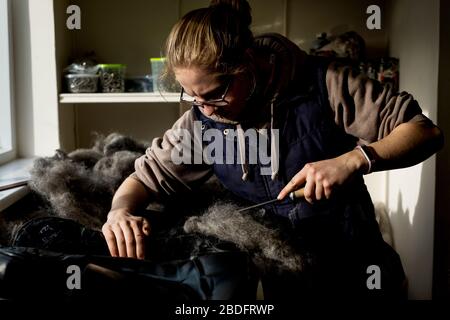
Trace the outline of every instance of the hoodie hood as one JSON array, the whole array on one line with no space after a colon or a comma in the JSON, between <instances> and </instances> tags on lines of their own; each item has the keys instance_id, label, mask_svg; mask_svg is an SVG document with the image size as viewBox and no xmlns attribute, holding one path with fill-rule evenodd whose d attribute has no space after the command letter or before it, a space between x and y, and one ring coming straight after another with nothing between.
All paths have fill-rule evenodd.
<instances>
[{"instance_id":1,"label":"hoodie hood","mask_svg":"<svg viewBox=\"0 0 450 320\"><path fill-rule=\"evenodd\" d=\"M274 98L281 98L295 86L295 83L298 90L298 84L301 79L301 70L303 67L307 56L306 52L302 51L297 45L285 37L279 34L272 33L262 35L255 38L254 47L255 51L268 55L269 63L273 65L273 74L268 85L268 89L264 98L266 101L270 101Z\"/></svg>"}]
</instances>

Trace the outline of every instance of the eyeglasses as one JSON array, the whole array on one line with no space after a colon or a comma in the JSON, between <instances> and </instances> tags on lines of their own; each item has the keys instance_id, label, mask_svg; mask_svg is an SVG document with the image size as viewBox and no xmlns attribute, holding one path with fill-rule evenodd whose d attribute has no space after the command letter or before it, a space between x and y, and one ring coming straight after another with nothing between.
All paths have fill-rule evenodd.
<instances>
[{"instance_id":1,"label":"eyeglasses","mask_svg":"<svg viewBox=\"0 0 450 320\"><path fill-rule=\"evenodd\" d=\"M223 107L229 105L229 103L225 98L229 90L229 88L232 82L233 78L231 78L228 82L224 92L221 96L221 97L217 99L213 99L205 101L198 101L193 97L185 93L184 88L181 88L180 102L188 103L195 106L200 107L204 107L202 106L206 105L214 107Z\"/></svg>"}]
</instances>

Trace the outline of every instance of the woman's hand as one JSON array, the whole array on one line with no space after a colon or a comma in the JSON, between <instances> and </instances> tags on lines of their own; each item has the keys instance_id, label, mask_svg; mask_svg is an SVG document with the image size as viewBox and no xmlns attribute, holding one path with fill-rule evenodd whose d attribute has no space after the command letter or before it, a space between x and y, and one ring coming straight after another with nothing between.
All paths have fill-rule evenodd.
<instances>
[{"instance_id":1,"label":"woman's hand","mask_svg":"<svg viewBox=\"0 0 450 320\"><path fill-rule=\"evenodd\" d=\"M145 237L150 235L150 225L146 218L135 216L123 209L117 209L109 212L107 222L103 225L102 230L106 240L110 252L113 257L125 257L143 259L145 258Z\"/></svg>"},{"instance_id":2,"label":"woman's hand","mask_svg":"<svg viewBox=\"0 0 450 320\"><path fill-rule=\"evenodd\" d=\"M358 150L353 150L336 158L310 163L306 164L291 180L283 189L279 194L277 198L281 200L287 196L290 192L298 189L305 184L304 191L304 195L306 200L311 203L325 198L329 199L336 188L346 183L352 176L358 172L363 172L367 170L368 164L362 153Z\"/></svg>"}]
</instances>

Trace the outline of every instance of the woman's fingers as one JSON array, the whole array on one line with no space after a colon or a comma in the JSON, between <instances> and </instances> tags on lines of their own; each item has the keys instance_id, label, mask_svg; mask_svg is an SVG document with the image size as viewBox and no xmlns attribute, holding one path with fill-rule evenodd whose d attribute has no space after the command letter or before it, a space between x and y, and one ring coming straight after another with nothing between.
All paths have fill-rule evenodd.
<instances>
[{"instance_id":1,"label":"woman's fingers","mask_svg":"<svg viewBox=\"0 0 450 320\"><path fill-rule=\"evenodd\" d=\"M144 218L141 219L143 219L142 226L142 232L147 236L151 235L150 234L151 229L150 226L149 222Z\"/></svg>"},{"instance_id":2,"label":"woman's fingers","mask_svg":"<svg viewBox=\"0 0 450 320\"><path fill-rule=\"evenodd\" d=\"M323 190L325 191L323 191L326 198L326 199L330 199L332 193L332 189L330 183L328 181L324 181L322 185L323 185Z\"/></svg>"},{"instance_id":3,"label":"woman's fingers","mask_svg":"<svg viewBox=\"0 0 450 320\"><path fill-rule=\"evenodd\" d=\"M298 189L304 184L306 180L306 176L308 168L306 165L302 170L297 173L290 181L281 191L277 197L277 199L281 200L285 198L289 193Z\"/></svg>"},{"instance_id":4,"label":"woman's fingers","mask_svg":"<svg viewBox=\"0 0 450 320\"><path fill-rule=\"evenodd\" d=\"M102 232L104 236L107 243L108 248L110 252L111 256L115 257L119 256L119 254L115 236L109 225L105 224L102 228Z\"/></svg>"},{"instance_id":5,"label":"woman's fingers","mask_svg":"<svg viewBox=\"0 0 450 320\"><path fill-rule=\"evenodd\" d=\"M313 200L319 201L325 197L324 192L323 185L321 180L316 180L315 191L314 196L315 194L315 199Z\"/></svg>"},{"instance_id":6,"label":"woman's fingers","mask_svg":"<svg viewBox=\"0 0 450 320\"><path fill-rule=\"evenodd\" d=\"M346 168L347 167L341 165L341 161L337 159L330 159L306 164L286 185L279 194L277 198L280 200L284 199L289 193L298 189L304 185L304 196L305 200L311 203L325 199L329 199L331 196L336 186L341 184L348 179L351 174Z\"/></svg>"},{"instance_id":7,"label":"woman's fingers","mask_svg":"<svg viewBox=\"0 0 450 320\"><path fill-rule=\"evenodd\" d=\"M121 228L124 236L126 247L126 255L124 256L131 258L136 258L136 241L134 232L134 228L132 226L136 223L130 222L124 222L126 223L122 223Z\"/></svg>"},{"instance_id":8,"label":"woman's fingers","mask_svg":"<svg viewBox=\"0 0 450 320\"><path fill-rule=\"evenodd\" d=\"M306 184L304 190L304 197L307 202L312 203L314 202L316 197L315 196L316 182L314 178L314 171L315 170L311 169L307 172Z\"/></svg>"},{"instance_id":9,"label":"woman's fingers","mask_svg":"<svg viewBox=\"0 0 450 320\"><path fill-rule=\"evenodd\" d=\"M144 259L145 257L145 237L150 235L150 224L145 218L132 216L125 216L127 217L106 222L102 229L109 250L112 256L117 257L124 257Z\"/></svg>"},{"instance_id":10,"label":"woman's fingers","mask_svg":"<svg viewBox=\"0 0 450 320\"><path fill-rule=\"evenodd\" d=\"M136 223L137 224L132 224L132 227L134 235L136 247L136 257L139 259L144 259L145 257L145 235L143 231L143 227ZM146 221L145 218L144 221Z\"/></svg>"},{"instance_id":11,"label":"woman's fingers","mask_svg":"<svg viewBox=\"0 0 450 320\"><path fill-rule=\"evenodd\" d=\"M120 258L121 257L127 257L127 253L126 242L124 235L121 228L119 224L115 224L112 228L113 231L116 239L116 242Z\"/></svg>"}]
</instances>

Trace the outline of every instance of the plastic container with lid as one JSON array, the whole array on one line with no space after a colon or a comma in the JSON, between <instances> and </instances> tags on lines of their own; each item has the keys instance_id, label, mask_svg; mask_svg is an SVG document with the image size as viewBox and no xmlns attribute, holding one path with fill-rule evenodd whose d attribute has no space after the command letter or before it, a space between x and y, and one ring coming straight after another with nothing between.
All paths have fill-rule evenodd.
<instances>
[{"instance_id":1,"label":"plastic container with lid","mask_svg":"<svg viewBox=\"0 0 450 320\"><path fill-rule=\"evenodd\" d=\"M98 66L99 70L101 89L102 92L107 93L116 93L125 92L125 79L126 65L122 64L99 64Z\"/></svg>"},{"instance_id":2,"label":"plastic container with lid","mask_svg":"<svg viewBox=\"0 0 450 320\"><path fill-rule=\"evenodd\" d=\"M165 62L166 58L162 57L163 58L150 58L151 67L153 83L153 91L158 92L180 92L181 90L180 86L179 86L174 77L166 76L162 77L165 67Z\"/></svg>"},{"instance_id":3,"label":"plastic container with lid","mask_svg":"<svg viewBox=\"0 0 450 320\"><path fill-rule=\"evenodd\" d=\"M98 91L98 83L99 75L95 74L83 74L66 74L65 76L67 88L67 91L71 93L94 93Z\"/></svg>"}]
</instances>

